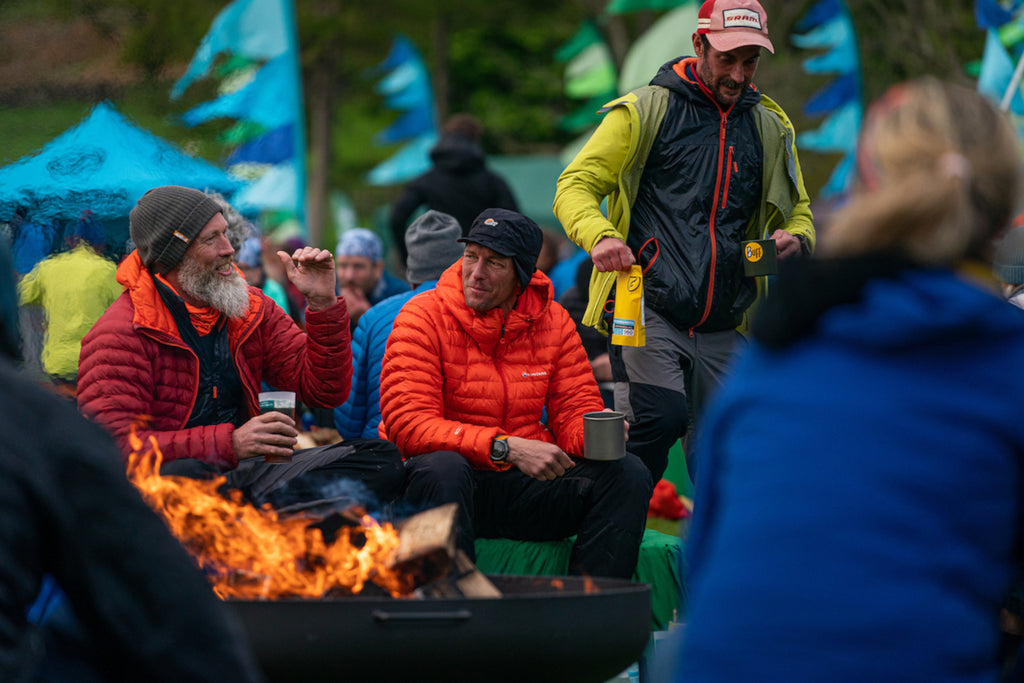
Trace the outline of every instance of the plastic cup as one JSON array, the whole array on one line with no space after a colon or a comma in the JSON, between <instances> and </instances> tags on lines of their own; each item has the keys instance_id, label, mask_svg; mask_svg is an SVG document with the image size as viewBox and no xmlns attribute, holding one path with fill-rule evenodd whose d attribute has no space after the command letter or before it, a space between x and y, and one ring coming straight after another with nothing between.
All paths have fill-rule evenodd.
<instances>
[{"instance_id":1,"label":"plastic cup","mask_svg":"<svg viewBox=\"0 0 1024 683\"><path fill-rule=\"evenodd\" d=\"M584 425L584 458L588 460L600 460L607 461L619 459L625 457L625 415L621 412L609 411L588 412L583 415Z\"/></svg>"},{"instance_id":2,"label":"plastic cup","mask_svg":"<svg viewBox=\"0 0 1024 683\"><path fill-rule=\"evenodd\" d=\"M275 391L271 392L262 392L257 395L261 414L272 412L279 412L295 420L296 396L294 392L284 391ZM264 455L264 463L286 463L291 462L292 457L289 453L289 456Z\"/></svg>"}]
</instances>

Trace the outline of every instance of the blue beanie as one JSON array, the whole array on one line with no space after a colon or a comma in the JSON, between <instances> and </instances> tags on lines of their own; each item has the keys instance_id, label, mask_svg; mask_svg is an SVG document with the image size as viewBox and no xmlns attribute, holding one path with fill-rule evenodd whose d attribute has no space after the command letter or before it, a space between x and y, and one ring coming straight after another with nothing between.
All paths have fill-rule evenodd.
<instances>
[{"instance_id":1,"label":"blue beanie","mask_svg":"<svg viewBox=\"0 0 1024 683\"><path fill-rule=\"evenodd\" d=\"M335 251L334 257L349 256L365 257L373 263L377 263L382 260L383 248L380 238L373 232L364 228L353 228L343 233Z\"/></svg>"},{"instance_id":2,"label":"blue beanie","mask_svg":"<svg viewBox=\"0 0 1024 683\"><path fill-rule=\"evenodd\" d=\"M237 253L235 259L240 265L252 268L262 265L262 244L259 238L254 237L243 241Z\"/></svg>"}]
</instances>

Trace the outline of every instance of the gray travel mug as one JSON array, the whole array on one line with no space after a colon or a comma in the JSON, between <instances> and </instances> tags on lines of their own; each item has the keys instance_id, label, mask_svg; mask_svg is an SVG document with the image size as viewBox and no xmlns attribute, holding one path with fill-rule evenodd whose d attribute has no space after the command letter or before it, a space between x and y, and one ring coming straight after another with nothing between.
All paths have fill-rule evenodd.
<instances>
[{"instance_id":1,"label":"gray travel mug","mask_svg":"<svg viewBox=\"0 0 1024 683\"><path fill-rule=\"evenodd\" d=\"M584 458L590 460L616 460L625 456L625 416L623 412L605 411L587 413L583 414L584 426Z\"/></svg>"}]
</instances>

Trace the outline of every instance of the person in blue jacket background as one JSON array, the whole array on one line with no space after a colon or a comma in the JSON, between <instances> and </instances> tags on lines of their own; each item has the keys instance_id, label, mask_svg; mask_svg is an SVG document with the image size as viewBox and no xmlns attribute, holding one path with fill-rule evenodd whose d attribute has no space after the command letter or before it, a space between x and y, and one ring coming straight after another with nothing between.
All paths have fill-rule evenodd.
<instances>
[{"instance_id":1,"label":"person in blue jacket background","mask_svg":"<svg viewBox=\"0 0 1024 683\"><path fill-rule=\"evenodd\" d=\"M452 215L430 209L411 223L404 236L408 254L407 277L414 289L390 297L370 307L360 319L354 331L352 344L353 358L352 386L348 400L334 411L335 426L342 438L378 438L378 426L380 422L380 374L386 343L396 316L403 305L416 294L433 289L442 273L462 256L464 246L456 241L462 236L460 224Z\"/></svg>"}]
</instances>

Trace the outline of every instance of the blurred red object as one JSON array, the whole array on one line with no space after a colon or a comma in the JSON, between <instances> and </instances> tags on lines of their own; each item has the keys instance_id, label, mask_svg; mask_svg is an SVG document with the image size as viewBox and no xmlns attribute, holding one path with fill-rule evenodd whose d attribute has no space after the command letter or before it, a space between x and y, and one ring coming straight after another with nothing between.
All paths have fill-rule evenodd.
<instances>
[{"instance_id":1,"label":"blurred red object","mask_svg":"<svg viewBox=\"0 0 1024 683\"><path fill-rule=\"evenodd\" d=\"M679 497L674 484L667 480L663 479L656 484L649 505L648 517L658 517L673 520L678 520L690 516L690 512Z\"/></svg>"}]
</instances>

